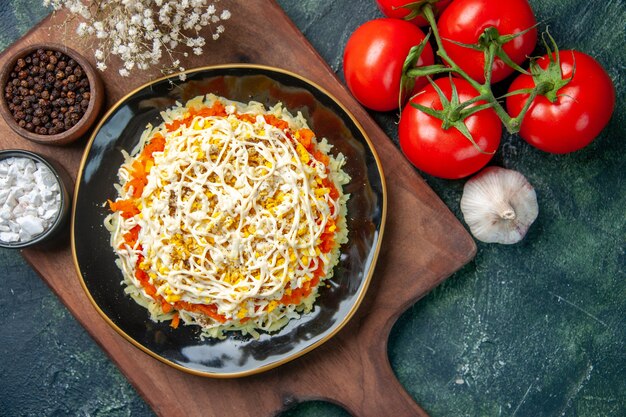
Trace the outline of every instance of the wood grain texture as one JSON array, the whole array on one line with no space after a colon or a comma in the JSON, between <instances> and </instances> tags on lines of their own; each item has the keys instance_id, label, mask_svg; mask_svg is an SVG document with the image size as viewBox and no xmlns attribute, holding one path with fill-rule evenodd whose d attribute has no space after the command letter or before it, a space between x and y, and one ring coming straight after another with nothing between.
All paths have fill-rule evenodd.
<instances>
[{"instance_id":1,"label":"wood grain texture","mask_svg":"<svg viewBox=\"0 0 626 417\"><path fill-rule=\"evenodd\" d=\"M405 309L472 258L476 249L472 239L448 209L416 173L393 144L341 84L333 73L273 0L250 0L236 5L223 1L225 7L237 8L225 34L218 42L209 45L209 51L200 57L194 56L185 64L187 68L216 64L244 62L277 66L301 74L327 89L350 109L371 137L384 168L388 193L388 217L382 249L371 287L360 309L348 325L327 343L298 359L262 374L234 380L214 380L186 374L157 361L131 345L106 324L85 296L76 275L68 241L53 250L26 250L23 254L74 315L115 362L157 414L165 416L217 416L230 415L271 416L299 401L321 399L340 404L355 416L427 416L395 378L387 357L387 338L392 325ZM85 139L67 147L51 147L28 142L15 136L4 123L0 121L0 142L3 148L22 148L32 150L59 161L75 178L82 155ZM89 48L57 28L64 19L63 13L47 19L0 56L0 66L11 52L25 45L40 42L68 42L91 59ZM102 74L107 92L107 108L129 91L160 74L156 71L122 79L114 71ZM256 25L246 16L255 16L254 21L271 22L272 31L267 31L268 24Z\"/></svg>"}]
</instances>

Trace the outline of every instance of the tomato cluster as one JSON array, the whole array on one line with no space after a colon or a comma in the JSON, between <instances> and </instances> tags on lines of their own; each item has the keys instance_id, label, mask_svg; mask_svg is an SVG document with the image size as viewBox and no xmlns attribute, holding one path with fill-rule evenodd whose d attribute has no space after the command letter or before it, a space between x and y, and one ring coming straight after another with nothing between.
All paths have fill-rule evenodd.
<instances>
[{"instance_id":1,"label":"tomato cluster","mask_svg":"<svg viewBox=\"0 0 626 417\"><path fill-rule=\"evenodd\" d=\"M424 33L416 26L404 20L388 18L381 18L364 23L354 32L347 43L344 54L344 67L346 84L360 103L370 109L378 111L387 111L398 108L400 93L406 97L410 96L413 91L400 91L403 64L411 48L426 39ZM434 64L434 58L432 47L428 44L417 63L421 66ZM418 89L426 84L426 79L417 82L414 87Z\"/></svg>"},{"instance_id":2,"label":"tomato cluster","mask_svg":"<svg viewBox=\"0 0 626 417\"><path fill-rule=\"evenodd\" d=\"M530 144L546 152L565 153L578 150L589 144L608 123L615 105L615 93L612 81L600 64L588 55L577 51L560 51L545 40L548 53L540 58L531 60L526 70L522 66L535 49L537 42L537 21L528 0L375 0L385 17L366 22L354 32L348 41L344 53L344 76L348 87L356 99L369 109L387 112L401 107L399 130L400 147L408 159L419 169L434 176L452 179L468 176L483 168L498 149L503 125L510 133L516 133ZM491 86L497 83L509 83L505 103L494 96ZM429 40L420 27L430 25ZM411 62L406 58L416 51L421 54Z\"/></svg>"}]
</instances>

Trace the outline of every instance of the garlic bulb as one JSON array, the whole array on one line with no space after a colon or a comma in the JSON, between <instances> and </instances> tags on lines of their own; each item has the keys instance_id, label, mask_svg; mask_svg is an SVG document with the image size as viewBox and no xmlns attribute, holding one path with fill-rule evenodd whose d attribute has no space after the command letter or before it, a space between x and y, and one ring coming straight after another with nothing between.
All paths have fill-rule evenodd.
<instances>
[{"instance_id":1,"label":"garlic bulb","mask_svg":"<svg viewBox=\"0 0 626 417\"><path fill-rule=\"evenodd\" d=\"M464 218L471 232L478 240L489 243L513 244L519 242L525 235L528 229L538 215L538 206L535 190L522 174L518 172L498 167L488 167L465 183L460 205Z\"/></svg>"}]
</instances>

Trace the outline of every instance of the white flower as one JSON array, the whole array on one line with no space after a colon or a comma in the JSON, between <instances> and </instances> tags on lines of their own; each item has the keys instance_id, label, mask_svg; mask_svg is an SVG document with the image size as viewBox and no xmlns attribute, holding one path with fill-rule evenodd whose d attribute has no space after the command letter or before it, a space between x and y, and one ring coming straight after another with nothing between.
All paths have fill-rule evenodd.
<instances>
[{"instance_id":1,"label":"white flower","mask_svg":"<svg viewBox=\"0 0 626 417\"><path fill-rule=\"evenodd\" d=\"M82 37L83 35L84 37L87 33L87 24L84 22L80 22L76 30L77 34Z\"/></svg>"},{"instance_id":2,"label":"white flower","mask_svg":"<svg viewBox=\"0 0 626 417\"><path fill-rule=\"evenodd\" d=\"M79 18L76 32L80 37L95 36L94 54L97 68L102 71L107 70L107 59L112 55L120 57L121 65L117 69L121 76L128 77L132 71L149 69L153 65L158 65L165 56L170 60L170 64L162 63L161 72L171 73L177 70L184 71L183 65L177 57L189 58L191 51L195 55L201 55L207 40L198 34L205 28L213 25L211 39L217 39L225 30L225 26L217 22L231 18L231 12L227 10L218 11L215 4L220 0L42 0L43 5L58 10L66 8L72 15L68 19ZM187 50L177 51L178 48ZM181 81L185 78L182 74Z\"/></svg>"},{"instance_id":3,"label":"white flower","mask_svg":"<svg viewBox=\"0 0 626 417\"><path fill-rule=\"evenodd\" d=\"M146 18L144 19L143 20L143 25L146 31L148 31L148 33L150 33L156 29L155 23L153 19L151 18Z\"/></svg>"}]
</instances>

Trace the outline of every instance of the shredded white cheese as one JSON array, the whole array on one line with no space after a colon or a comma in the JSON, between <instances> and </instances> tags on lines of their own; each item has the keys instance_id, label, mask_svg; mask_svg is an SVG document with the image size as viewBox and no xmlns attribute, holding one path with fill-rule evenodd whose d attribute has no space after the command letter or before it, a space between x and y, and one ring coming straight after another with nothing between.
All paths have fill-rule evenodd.
<instances>
[{"instance_id":1,"label":"shredded white cheese","mask_svg":"<svg viewBox=\"0 0 626 417\"><path fill-rule=\"evenodd\" d=\"M345 205L347 198L340 189L350 179L341 169L345 157L329 155L330 145L314 138L309 149L297 140L300 129L308 129L302 116L294 118L279 105L267 111L259 103L241 104L219 98L225 105L226 115L189 117L191 109L211 107L218 98L210 95L204 102L202 96L164 114L165 124L145 132L143 141L148 142L157 132L165 138L164 150L154 153L141 196L133 200L141 212L126 219L115 213L112 217L112 244L118 253L128 292L146 304L157 319L172 318L161 311L163 302L171 305L184 322L201 325L207 335L221 337L224 330L236 330L256 334L257 330L273 331L311 307L321 281L330 277L339 255L339 245L346 242ZM135 157L129 157L120 170L120 199L131 199L135 188L127 186L133 179ZM289 128L283 129L266 122L266 114L288 122ZM137 267L146 273L155 294L135 275ZM137 240L130 243L123 237L137 225L139 229ZM191 305L211 306L216 316L207 315ZM313 151L324 153L328 166L315 158ZM324 247L328 234L332 235L332 250ZM288 300L300 290L304 297ZM178 126L167 124L176 121L187 120Z\"/></svg>"}]
</instances>

